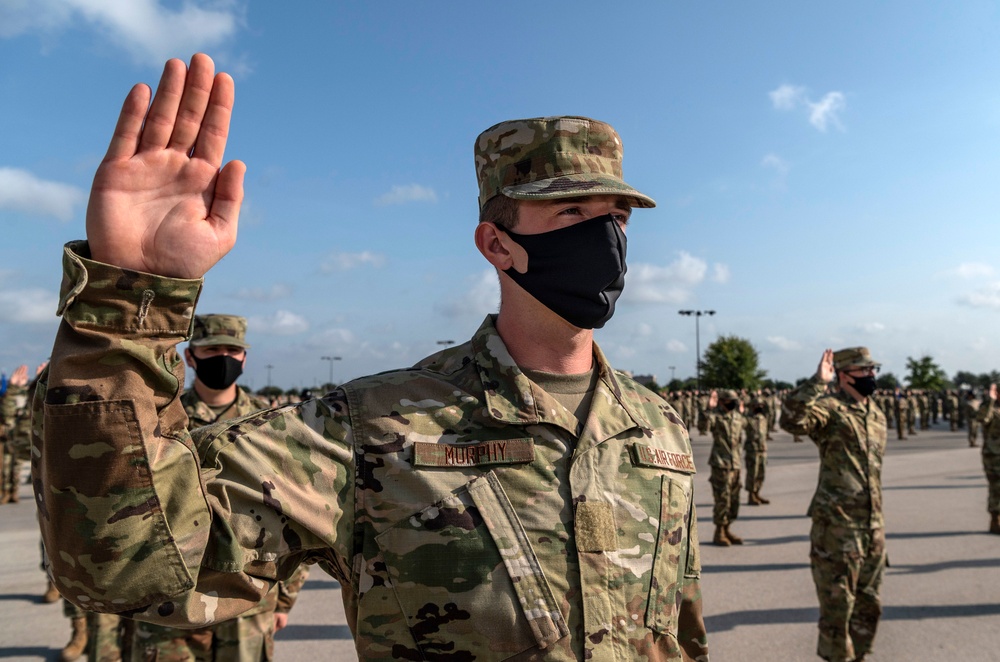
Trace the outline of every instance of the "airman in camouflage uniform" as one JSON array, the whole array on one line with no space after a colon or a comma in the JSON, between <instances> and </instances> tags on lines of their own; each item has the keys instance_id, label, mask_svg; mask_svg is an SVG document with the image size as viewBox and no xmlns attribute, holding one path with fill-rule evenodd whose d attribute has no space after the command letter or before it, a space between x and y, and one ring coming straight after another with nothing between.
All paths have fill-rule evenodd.
<instances>
[{"instance_id":1,"label":"airman in camouflage uniform","mask_svg":"<svg viewBox=\"0 0 1000 662\"><path fill-rule=\"evenodd\" d=\"M906 438L906 432L908 416L909 403L905 393L902 388L897 387L895 391L894 402L894 410L898 439L902 440Z\"/></svg>"},{"instance_id":2,"label":"airman in camouflage uniform","mask_svg":"<svg viewBox=\"0 0 1000 662\"><path fill-rule=\"evenodd\" d=\"M189 334L202 276L233 244L242 192L242 163L221 166L233 95L232 79L215 72L208 56L195 55L189 68L169 61L160 88L183 92L180 107L202 109L175 122L142 122L149 91L138 85L130 94L105 161L97 175L88 214L89 243L70 243L65 252L60 328L51 369L35 400L44 423L44 442L36 443L40 521L56 577L74 599L105 611L133 610L137 618L172 625L206 625L247 611L302 562L316 562L342 583L344 605L361 660L611 659L709 660L701 606L692 455L684 422L661 398L609 366L591 331L609 318L614 298L605 276L624 272L624 223L633 207L655 204L621 180L621 142L610 125L583 118L542 118L501 123L481 134L475 148L482 214L475 245L500 274L500 314L488 317L470 341L427 358L413 368L355 380L322 397L189 432L178 394L184 368L173 347ZM120 197L136 169L170 184L170 204L125 205ZM187 252L181 261L170 231L173 221L215 239L221 252ZM536 273L564 253L543 254L581 232L604 238L576 242L577 254L546 274ZM164 243L142 248L111 243L139 225ZM177 119L176 95L157 95L148 112ZM194 218L174 219L179 191L186 193ZM153 172L145 163L172 149ZM569 285L555 294L543 285ZM197 102L211 88L207 108Z\"/></svg>"},{"instance_id":3,"label":"airman in camouflage uniform","mask_svg":"<svg viewBox=\"0 0 1000 662\"><path fill-rule=\"evenodd\" d=\"M0 471L0 504L18 503L23 463L27 460L30 443L30 408L27 366L22 365L12 374L5 392L0 403L0 439L3 449L2 471Z\"/></svg>"},{"instance_id":4,"label":"airman in camouflage uniform","mask_svg":"<svg viewBox=\"0 0 1000 662\"><path fill-rule=\"evenodd\" d=\"M977 415L978 421L983 425L984 437L982 456L984 468L988 483L988 501L987 505L990 516L989 533L1000 534L1000 408L997 403L997 385L992 383Z\"/></svg>"},{"instance_id":5,"label":"airman in camouflage uniform","mask_svg":"<svg viewBox=\"0 0 1000 662\"><path fill-rule=\"evenodd\" d=\"M982 403L976 396L975 391L970 390L966 395L963 405L966 409L966 419L968 422L968 440L970 448L978 446L977 439L982 424L978 421L977 415Z\"/></svg>"},{"instance_id":6,"label":"airman in camouflage uniform","mask_svg":"<svg viewBox=\"0 0 1000 662\"><path fill-rule=\"evenodd\" d=\"M306 566L300 566L287 581L279 581L256 606L237 617L208 627L193 630L176 628L136 621L132 638L133 660L195 660L207 662L246 662L273 659L274 636L278 623L283 627L292 604L307 576ZM195 317L189 347L184 351L186 364L197 371L193 386L182 394L180 399L188 418L190 429L239 418L267 408L267 404L239 387L235 382L245 365L248 346L246 339L247 320L240 316L212 314Z\"/></svg>"},{"instance_id":7,"label":"airman in camouflage uniform","mask_svg":"<svg viewBox=\"0 0 1000 662\"><path fill-rule=\"evenodd\" d=\"M741 440L748 421L742 414L743 408L736 390L726 390L719 394L713 393L710 399L709 426L713 440L709 461L711 469L710 483L712 487L714 500L713 519L716 528L713 537L713 543L720 546L743 543L742 539L729 528L738 516L739 506L741 455Z\"/></svg>"},{"instance_id":8,"label":"airman in camouflage uniform","mask_svg":"<svg viewBox=\"0 0 1000 662\"><path fill-rule=\"evenodd\" d=\"M759 494L764 481L767 459L768 422L766 402L762 394L750 402L749 411L745 417L747 421L744 446L747 471L744 485L748 495L748 505L768 505L770 501Z\"/></svg>"},{"instance_id":9,"label":"airman in camouflage uniform","mask_svg":"<svg viewBox=\"0 0 1000 662\"><path fill-rule=\"evenodd\" d=\"M812 519L810 559L820 605L818 656L833 662L861 661L871 649L881 612L879 592L885 565L885 539L882 509L881 468L887 440L886 420L881 410L870 397L875 389L874 376L879 364L873 361L867 347L855 347L834 352L828 349L824 353L815 376L800 386L785 402L780 423L789 432L809 435L818 446L820 454L820 480L808 511ZM836 377L839 391L825 396L826 384Z\"/></svg>"}]
</instances>

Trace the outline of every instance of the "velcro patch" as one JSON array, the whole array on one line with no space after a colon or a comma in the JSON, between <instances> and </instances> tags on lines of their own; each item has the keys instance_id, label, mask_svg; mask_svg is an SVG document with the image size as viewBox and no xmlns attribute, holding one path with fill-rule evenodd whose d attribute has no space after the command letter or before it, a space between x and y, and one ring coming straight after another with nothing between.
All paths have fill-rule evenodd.
<instances>
[{"instance_id":1,"label":"velcro patch","mask_svg":"<svg viewBox=\"0 0 1000 662\"><path fill-rule=\"evenodd\" d=\"M691 455L673 452L639 443L634 443L630 447L633 465L637 466L657 468L664 468L692 474L697 472Z\"/></svg>"},{"instance_id":2,"label":"velcro patch","mask_svg":"<svg viewBox=\"0 0 1000 662\"><path fill-rule=\"evenodd\" d=\"M464 445L451 445L428 442L413 442L413 466L452 467L462 467L492 465L504 465L528 463L534 461L534 444L531 438L522 439L494 440Z\"/></svg>"},{"instance_id":3,"label":"velcro patch","mask_svg":"<svg viewBox=\"0 0 1000 662\"><path fill-rule=\"evenodd\" d=\"M579 552L605 552L614 551L618 548L616 531L611 504L603 502L589 502L585 501L577 504L575 514L575 529L577 548Z\"/></svg>"}]
</instances>

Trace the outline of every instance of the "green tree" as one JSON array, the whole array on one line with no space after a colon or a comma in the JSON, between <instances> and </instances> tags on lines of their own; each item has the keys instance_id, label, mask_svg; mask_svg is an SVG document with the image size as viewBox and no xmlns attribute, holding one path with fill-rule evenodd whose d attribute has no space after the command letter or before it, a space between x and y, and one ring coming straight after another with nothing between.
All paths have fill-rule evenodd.
<instances>
[{"instance_id":1,"label":"green tree","mask_svg":"<svg viewBox=\"0 0 1000 662\"><path fill-rule=\"evenodd\" d=\"M896 376L890 372L880 375L876 379L876 384L877 388L882 389L894 390L896 388L901 385Z\"/></svg>"},{"instance_id":2,"label":"green tree","mask_svg":"<svg viewBox=\"0 0 1000 662\"><path fill-rule=\"evenodd\" d=\"M924 356L917 360L907 356L907 368L909 372L907 379L908 385L912 388L935 390L940 390L947 387L949 383L946 373L936 364L930 356Z\"/></svg>"},{"instance_id":3,"label":"green tree","mask_svg":"<svg viewBox=\"0 0 1000 662\"><path fill-rule=\"evenodd\" d=\"M745 389L752 390L759 388L767 372L760 369L758 352L748 340L734 336L722 336L709 345L704 352L704 357L700 364L702 375L702 386L709 388Z\"/></svg>"}]
</instances>

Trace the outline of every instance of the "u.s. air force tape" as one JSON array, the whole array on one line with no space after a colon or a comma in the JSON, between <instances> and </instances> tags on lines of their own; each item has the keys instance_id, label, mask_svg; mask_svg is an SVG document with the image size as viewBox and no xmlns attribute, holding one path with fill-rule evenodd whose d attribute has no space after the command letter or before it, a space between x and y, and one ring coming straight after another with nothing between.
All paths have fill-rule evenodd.
<instances>
[{"instance_id":1,"label":"u.s. air force tape","mask_svg":"<svg viewBox=\"0 0 1000 662\"><path fill-rule=\"evenodd\" d=\"M687 473L697 473L691 455L687 454L674 452L634 442L630 447L633 464L639 466L657 468L664 468Z\"/></svg>"},{"instance_id":2,"label":"u.s. air force tape","mask_svg":"<svg viewBox=\"0 0 1000 662\"><path fill-rule=\"evenodd\" d=\"M464 445L451 445L428 442L413 442L413 466L452 467L460 467L531 463L534 459L534 444L531 438L486 441Z\"/></svg>"}]
</instances>

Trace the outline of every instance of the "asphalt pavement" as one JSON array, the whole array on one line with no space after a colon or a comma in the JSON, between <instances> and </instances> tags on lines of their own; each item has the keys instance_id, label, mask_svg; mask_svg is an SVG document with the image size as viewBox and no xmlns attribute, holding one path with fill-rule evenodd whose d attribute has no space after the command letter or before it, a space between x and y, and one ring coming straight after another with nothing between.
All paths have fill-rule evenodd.
<instances>
[{"instance_id":1,"label":"asphalt pavement","mask_svg":"<svg viewBox=\"0 0 1000 662\"><path fill-rule=\"evenodd\" d=\"M1000 661L1000 536L987 534L986 487L979 450L968 447L964 431L953 433L942 424L901 442L891 432L883 476L889 564L882 590L884 613L871 662L961 660L965 662ZM707 462L710 439L695 434L693 441L697 468L696 499L702 547L704 611L714 662L815 661L817 605L808 562L809 519L804 515L816 484L818 464L816 449L809 440L795 444L788 434L778 431L769 446L769 464L762 494L773 502L765 506L743 506L733 529L747 541L742 547L719 548L711 545L711 498ZM20 503L0 507L0 658L18 660L56 660L70 633L59 604L42 604L45 579L38 567L39 540L29 486L23 485ZM356 660L337 582L314 568L292 613L289 626L277 636L277 660Z\"/></svg>"}]
</instances>

